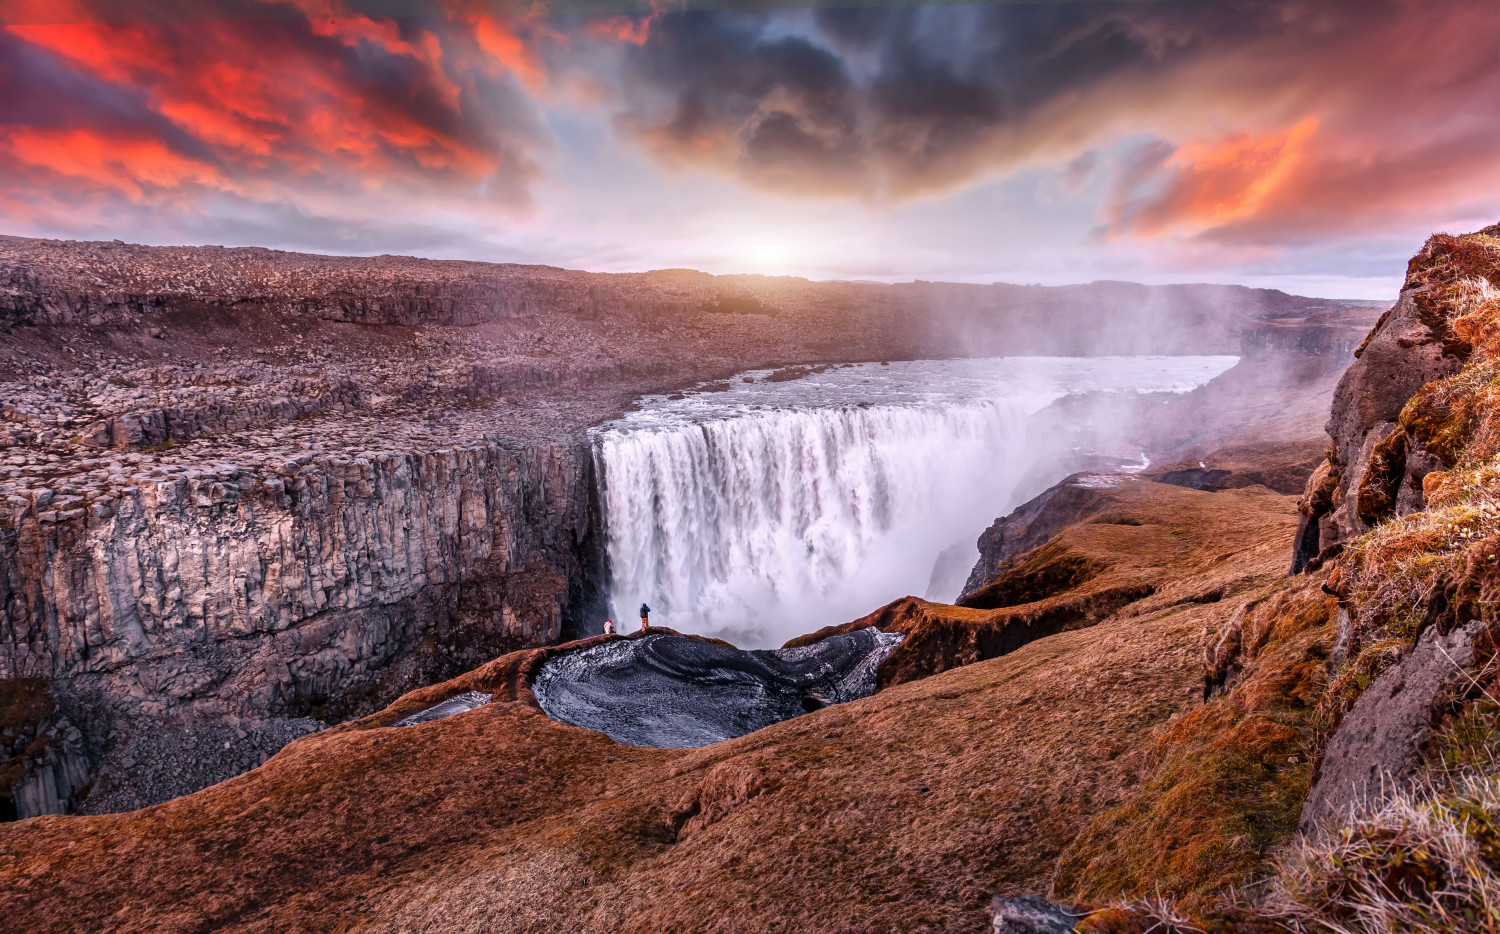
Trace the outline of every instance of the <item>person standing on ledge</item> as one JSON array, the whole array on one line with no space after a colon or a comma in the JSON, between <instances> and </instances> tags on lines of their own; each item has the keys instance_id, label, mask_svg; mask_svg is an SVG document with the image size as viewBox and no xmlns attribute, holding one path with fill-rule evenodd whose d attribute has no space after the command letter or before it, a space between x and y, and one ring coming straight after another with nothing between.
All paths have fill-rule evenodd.
<instances>
[{"instance_id":1,"label":"person standing on ledge","mask_svg":"<svg viewBox=\"0 0 1500 934\"><path fill-rule=\"evenodd\" d=\"M641 624L641 631L646 631L649 627L649 619L650 607L643 602L640 608Z\"/></svg>"}]
</instances>

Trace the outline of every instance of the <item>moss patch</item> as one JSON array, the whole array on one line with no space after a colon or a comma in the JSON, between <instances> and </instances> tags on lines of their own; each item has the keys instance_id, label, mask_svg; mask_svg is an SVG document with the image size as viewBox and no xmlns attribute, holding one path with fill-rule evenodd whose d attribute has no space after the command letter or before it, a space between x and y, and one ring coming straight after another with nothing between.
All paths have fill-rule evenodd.
<instances>
[{"instance_id":1,"label":"moss patch","mask_svg":"<svg viewBox=\"0 0 1500 934\"><path fill-rule=\"evenodd\" d=\"M1358 490L1357 511L1359 518L1367 524L1375 525L1394 514L1397 494L1403 478L1407 454L1407 438L1404 430L1399 426L1373 448L1368 468L1362 479Z\"/></svg>"}]
</instances>

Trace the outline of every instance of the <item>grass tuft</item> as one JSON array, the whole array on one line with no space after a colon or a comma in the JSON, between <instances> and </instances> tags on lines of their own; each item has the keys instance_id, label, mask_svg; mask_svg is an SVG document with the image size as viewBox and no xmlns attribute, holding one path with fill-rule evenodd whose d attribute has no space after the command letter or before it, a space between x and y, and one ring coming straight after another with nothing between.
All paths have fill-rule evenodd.
<instances>
[{"instance_id":1,"label":"grass tuft","mask_svg":"<svg viewBox=\"0 0 1500 934\"><path fill-rule=\"evenodd\" d=\"M1261 901L1260 912L1300 931L1351 934L1378 931L1448 934L1500 931L1500 777L1471 774L1448 786L1426 784L1393 793L1384 802L1356 815L1338 834L1303 841L1280 860L1267 897Z\"/></svg>"}]
</instances>

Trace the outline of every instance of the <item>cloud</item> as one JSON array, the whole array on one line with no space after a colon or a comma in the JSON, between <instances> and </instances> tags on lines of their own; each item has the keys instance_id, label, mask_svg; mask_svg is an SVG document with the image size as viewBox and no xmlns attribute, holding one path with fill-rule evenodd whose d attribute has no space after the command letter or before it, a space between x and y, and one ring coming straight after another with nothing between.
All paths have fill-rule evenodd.
<instances>
[{"instance_id":1,"label":"cloud","mask_svg":"<svg viewBox=\"0 0 1500 934\"><path fill-rule=\"evenodd\" d=\"M355 15L359 0L234 0L235 19L98 21L118 7L100 0L0 0L0 179L0 208L8 222L51 232L135 229L227 232L242 217L245 240L293 223L276 241L302 244L311 231L342 244L386 242L452 243L439 234L532 223L547 210L535 202L559 171L605 172L644 153L651 171L633 178L670 196L677 173L701 170L746 192L878 208L941 201L997 179L1050 173L1057 207L1104 232L1084 248L1116 251L1140 243L1160 255L1261 256L1326 235L1395 237L1500 207L1498 16L1491 0L1188 0L1181 2L1003 4L696 12L663 2L642 4L643 15L554 16L543 1L499 17L481 0L422 0L428 18ZM992 219L1036 227L1036 216ZM594 146L585 157L559 146ZM383 0L369 9L409 9Z\"/></svg>"},{"instance_id":2,"label":"cloud","mask_svg":"<svg viewBox=\"0 0 1500 934\"><path fill-rule=\"evenodd\" d=\"M1308 117L1287 130L1256 138L1240 133L1214 143L1190 143L1170 152L1159 147L1142 152L1122 176L1121 192L1110 206L1110 227L1114 234L1129 232L1153 235L1181 225L1207 229L1258 215L1270 200L1278 196L1305 161L1307 142L1317 129L1317 120ZM1159 190L1139 199L1129 197L1128 192L1156 183Z\"/></svg>"},{"instance_id":3,"label":"cloud","mask_svg":"<svg viewBox=\"0 0 1500 934\"><path fill-rule=\"evenodd\" d=\"M1500 83L1496 9L1488 0L1375 0L1357 5L1319 0L1228 1L1220 3L1047 4L850 9L761 15L682 12L660 15L645 42L624 51L617 126L667 166L705 168L765 189L801 197L895 201L938 195L1031 165L1057 165L1071 185L1103 168L1090 156L1142 135L1152 142L1114 166L1116 198L1102 210L1115 237L1186 235L1273 237L1298 221L1297 200L1310 198L1330 220L1370 217L1360 202L1404 210L1426 198L1454 199L1495 177L1464 153L1495 152L1500 133L1492 108ZM1443 180L1421 169L1421 160L1442 162L1465 174ZM1147 170L1138 159L1155 154L1159 161Z\"/></svg>"},{"instance_id":4,"label":"cloud","mask_svg":"<svg viewBox=\"0 0 1500 934\"><path fill-rule=\"evenodd\" d=\"M483 17L455 20L307 19L287 4L250 2L267 16L240 20L12 25L0 30L0 198L64 214L70 201L84 213L137 204L181 204L223 195L267 203L291 198L354 214L373 203L401 201L427 209L467 205L512 212L526 209L551 143L527 88L546 82L539 58L507 23Z\"/></svg>"}]
</instances>

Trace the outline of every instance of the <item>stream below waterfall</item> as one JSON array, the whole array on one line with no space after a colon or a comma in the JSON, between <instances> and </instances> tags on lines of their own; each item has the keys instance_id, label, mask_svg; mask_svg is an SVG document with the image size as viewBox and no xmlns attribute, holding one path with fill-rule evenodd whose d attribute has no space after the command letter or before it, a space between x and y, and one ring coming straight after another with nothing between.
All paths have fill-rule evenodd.
<instances>
[{"instance_id":1,"label":"stream below waterfall","mask_svg":"<svg viewBox=\"0 0 1500 934\"><path fill-rule=\"evenodd\" d=\"M1028 435L1027 418L1067 394L1093 391L1186 392L1230 368L1236 357L1006 358L918 361L814 367L797 376L758 370L693 392L643 398L636 409L592 432L607 533L611 610L619 630L633 629L641 602L651 605L653 624L715 637L749 648L775 646L798 634L853 620L907 593L951 601L977 557L976 538L994 519L1014 507L1017 484L1038 454L1056 448L1055 439Z\"/></svg>"}]
</instances>

